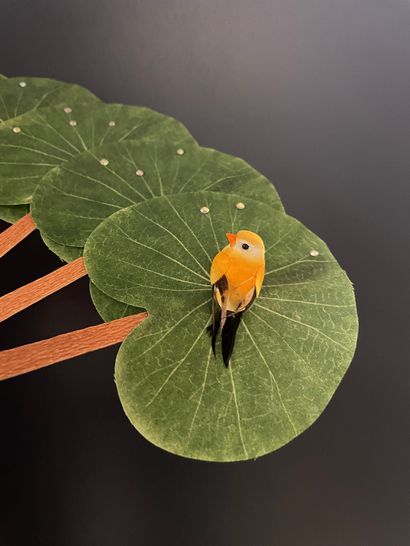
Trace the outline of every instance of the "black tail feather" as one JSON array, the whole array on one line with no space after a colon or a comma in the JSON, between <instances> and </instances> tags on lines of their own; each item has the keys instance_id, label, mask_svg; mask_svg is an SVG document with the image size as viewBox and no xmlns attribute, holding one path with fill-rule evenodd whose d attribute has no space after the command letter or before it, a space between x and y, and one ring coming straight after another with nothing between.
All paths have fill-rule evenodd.
<instances>
[{"instance_id":1,"label":"black tail feather","mask_svg":"<svg viewBox=\"0 0 410 546\"><path fill-rule=\"evenodd\" d=\"M222 350L223 360L226 367L228 367L231 356L233 351L237 329L240 323L242 313L229 314L222 330Z\"/></svg>"},{"instance_id":2,"label":"black tail feather","mask_svg":"<svg viewBox=\"0 0 410 546\"><path fill-rule=\"evenodd\" d=\"M212 350L215 357L216 355L216 339L220 329L220 311L218 315L213 317L213 322L207 327L207 331L210 336L212 336L212 342L211 340Z\"/></svg>"}]
</instances>

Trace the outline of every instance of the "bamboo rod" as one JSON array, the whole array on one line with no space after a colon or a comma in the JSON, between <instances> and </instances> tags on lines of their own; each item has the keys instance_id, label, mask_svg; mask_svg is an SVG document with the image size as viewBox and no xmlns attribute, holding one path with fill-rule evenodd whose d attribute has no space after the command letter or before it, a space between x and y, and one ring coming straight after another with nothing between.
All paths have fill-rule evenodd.
<instances>
[{"instance_id":1,"label":"bamboo rod","mask_svg":"<svg viewBox=\"0 0 410 546\"><path fill-rule=\"evenodd\" d=\"M13 291L5 295L0 298L0 322L1 322L57 291L78 279L86 275L83 258L81 257L65 265L44 276Z\"/></svg>"},{"instance_id":2,"label":"bamboo rod","mask_svg":"<svg viewBox=\"0 0 410 546\"><path fill-rule=\"evenodd\" d=\"M15 223L2 232L0 234L0 258L3 256L13 248L25 238L33 231L37 228L34 222L30 213L28 213Z\"/></svg>"},{"instance_id":3,"label":"bamboo rod","mask_svg":"<svg viewBox=\"0 0 410 546\"><path fill-rule=\"evenodd\" d=\"M140 325L147 317L147 313L143 312L109 322L63 334L44 340L8 350L0 351L0 380L6 379L20 375L93 351L101 349L120 342L136 327Z\"/></svg>"}]
</instances>

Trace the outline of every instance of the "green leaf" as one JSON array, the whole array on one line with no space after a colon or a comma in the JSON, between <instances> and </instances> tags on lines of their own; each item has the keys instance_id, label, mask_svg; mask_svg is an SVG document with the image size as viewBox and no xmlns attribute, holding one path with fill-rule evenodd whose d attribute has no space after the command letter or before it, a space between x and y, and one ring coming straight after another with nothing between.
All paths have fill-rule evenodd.
<instances>
[{"instance_id":1,"label":"green leaf","mask_svg":"<svg viewBox=\"0 0 410 546\"><path fill-rule=\"evenodd\" d=\"M103 219L120 209L156 196L208 189L230 193L240 193L245 197L255 198L281 210L282 205L275 189L267 179L243 160L214 150L197 146L191 143L180 156L175 141L179 138L177 133L173 140L149 142L132 141L108 145L82 153L48 174L37 187L32 202L32 215L42 233L63 245L83 246L89 235ZM110 161L107 166L100 165L101 157Z\"/></svg>"},{"instance_id":2,"label":"green leaf","mask_svg":"<svg viewBox=\"0 0 410 546\"><path fill-rule=\"evenodd\" d=\"M41 78L15 77L0 79L0 122L8 120L24 114L30 111L46 107L60 105L67 107L77 104L100 100L95 95L88 90L76 84L71 84L51 79Z\"/></svg>"},{"instance_id":3,"label":"green leaf","mask_svg":"<svg viewBox=\"0 0 410 546\"><path fill-rule=\"evenodd\" d=\"M98 312L104 321L108 322L120 318L144 311L144 308L132 306L131 305L123 303L109 296L97 288L96 285L90 282L90 294L93 302Z\"/></svg>"},{"instance_id":4,"label":"green leaf","mask_svg":"<svg viewBox=\"0 0 410 546\"><path fill-rule=\"evenodd\" d=\"M66 113L62 106L41 109L11 120L0 126L0 204L22 204L30 202L34 191L40 179L52 169L71 159L79 153L102 144L122 141L128 139L176 138L178 146L193 143L193 138L182 124L171 118L146 108L120 105L110 105L94 102L87 104L81 104L72 107L72 112Z\"/></svg>"},{"instance_id":5,"label":"green leaf","mask_svg":"<svg viewBox=\"0 0 410 546\"><path fill-rule=\"evenodd\" d=\"M84 257L91 280L102 291L118 301L147 309L150 317L129 335L122 345L117 358L115 376L121 402L130 421L151 442L171 452L198 459L217 461L230 461L254 458L281 447L310 426L325 408L347 369L354 352L357 334L357 317L353 290L350 281L324 243L298 221L266 205L243 197L207 192L197 192L153 199L115 213L98 226L87 241ZM243 228L255 231L263 237L266 247L266 273L260 297L243 317L229 369L224 368L218 346L216 361L212 356L210 342L205 330L210 321L211 310L208 272L212 258L226 244L225 231L235 232ZM240 199L247 207L239 211L235 206ZM199 209L205 205L210 209L209 214L202 214Z\"/></svg>"},{"instance_id":6,"label":"green leaf","mask_svg":"<svg viewBox=\"0 0 410 546\"><path fill-rule=\"evenodd\" d=\"M29 212L29 205L0 205L0 219L5 221L9 223L15 223Z\"/></svg>"},{"instance_id":7,"label":"green leaf","mask_svg":"<svg viewBox=\"0 0 410 546\"><path fill-rule=\"evenodd\" d=\"M49 238L45 234L40 233L41 237L42 237L43 241L50 250L58 256L65 262L70 262L82 256L83 248L65 246L58 243Z\"/></svg>"}]
</instances>

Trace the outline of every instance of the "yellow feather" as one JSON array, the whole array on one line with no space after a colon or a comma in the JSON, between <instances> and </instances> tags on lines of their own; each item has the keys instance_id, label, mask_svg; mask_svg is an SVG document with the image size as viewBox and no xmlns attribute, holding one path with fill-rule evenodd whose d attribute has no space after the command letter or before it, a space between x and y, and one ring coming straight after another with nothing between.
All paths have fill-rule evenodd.
<instances>
[{"instance_id":1,"label":"yellow feather","mask_svg":"<svg viewBox=\"0 0 410 546\"><path fill-rule=\"evenodd\" d=\"M216 255L212 263L211 267L210 276L211 284L214 284L225 274L229 267L230 261L229 255L226 252L226 247Z\"/></svg>"},{"instance_id":2,"label":"yellow feather","mask_svg":"<svg viewBox=\"0 0 410 546\"><path fill-rule=\"evenodd\" d=\"M225 276L228 283L228 290L226 296L226 307L228 311L235 311L247 305L250 300L254 290L258 296L263 282L264 274L264 244L261 238L256 234L247 230L240 230L236 235L237 241L243 241L258 249L257 253L249 251L249 255L242 248L228 245L217 254L212 263L210 275L212 285L216 283L221 277ZM217 290L216 295L217 302L221 306L221 297Z\"/></svg>"},{"instance_id":3,"label":"yellow feather","mask_svg":"<svg viewBox=\"0 0 410 546\"><path fill-rule=\"evenodd\" d=\"M255 233L247 230L239 230L236 235L238 239L242 239L246 241L250 244L260 248L264 251L265 249L263 241L261 237Z\"/></svg>"},{"instance_id":4,"label":"yellow feather","mask_svg":"<svg viewBox=\"0 0 410 546\"><path fill-rule=\"evenodd\" d=\"M265 269L265 264L263 263L260 267L256 276L256 296L260 296L259 295L262 285L264 279Z\"/></svg>"},{"instance_id":5,"label":"yellow feather","mask_svg":"<svg viewBox=\"0 0 410 546\"><path fill-rule=\"evenodd\" d=\"M218 253L214 258L211 266L210 277L213 286L212 313L212 324L207 328L212 337L212 349L215 356L216 339L219 332L221 333L222 356L225 366L228 366L234 346L236 332L241 320L241 315L252 303L255 297L259 295L263 281L265 268L264 261L265 246L260 236L247 230L241 230L235 235L231 233L226 234L229 244ZM220 314L215 309L216 301L220 308Z\"/></svg>"}]
</instances>

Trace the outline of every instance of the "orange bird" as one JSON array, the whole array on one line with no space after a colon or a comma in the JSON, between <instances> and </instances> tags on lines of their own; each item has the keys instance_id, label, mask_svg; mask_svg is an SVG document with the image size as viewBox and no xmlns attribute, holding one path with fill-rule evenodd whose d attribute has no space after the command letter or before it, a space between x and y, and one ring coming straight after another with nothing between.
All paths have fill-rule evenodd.
<instances>
[{"instance_id":1,"label":"orange bird","mask_svg":"<svg viewBox=\"0 0 410 546\"><path fill-rule=\"evenodd\" d=\"M223 363L228 367L232 353L237 329L240 323L242 313L248 309L260 292L264 277L265 269L265 262L264 258L265 250L264 243L260 236L253 232L246 230L240 230L236 234L226 233L229 244L220 251L214 258L211 266L210 277L213 291L212 298L212 324L208 327L208 331L212 337L212 347L214 355L217 335L221 332Z\"/></svg>"}]
</instances>

